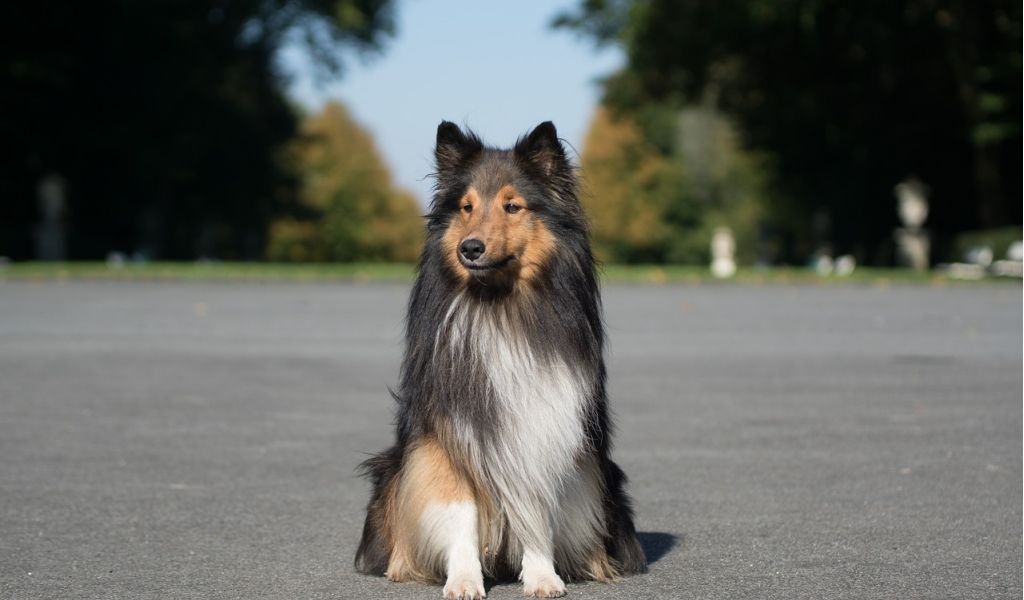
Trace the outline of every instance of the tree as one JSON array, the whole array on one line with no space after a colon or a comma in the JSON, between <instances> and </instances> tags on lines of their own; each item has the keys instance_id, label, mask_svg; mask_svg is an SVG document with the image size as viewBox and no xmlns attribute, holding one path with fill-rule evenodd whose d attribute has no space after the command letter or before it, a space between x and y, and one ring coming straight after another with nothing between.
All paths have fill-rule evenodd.
<instances>
[{"instance_id":1,"label":"tree","mask_svg":"<svg viewBox=\"0 0 1024 600\"><path fill-rule=\"evenodd\" d=\"M648 139L671 152L671 135L653 115L701 103L707 97L737 121L746 141L754 148L771 154L784 211L801 222L792 224L787 256L796 261L807 250L808 223L816 213L829 216L836 251L854 252L870 262L885 262L895 217L892 187L914 173L934 189L929 226L941 234L1021 222L1021 181L1017 174L1021 158L1021 4L1004 0L965 2L953 0L906 0L868 3L784 2L773 0L584 0L576 11L561 16L555 24L574 29L598 41L621 43L629 57L625 68L605 81L605 103L636 117Z\"/></svg>"},{"instance_id":2,"label":"tree","mask_svg":"<svg viewBox=\"0 0 1024 600\"><path fill-rule=\"evenodd\" d=\"M645 138L639 125L628 116L600 107L592 120L582 153L584 184L583 201L591 218L596 252L601 259L618 262L708 263L710 241L715 229L724 226L731 229L738 242L739 259L748 263L754 262L759 249L758 226L766 220L762 207L770 193L762 157L744 149L732 124L725 116L708 106L696 106L675 113L675 122L664 126L674 134L671 153L666 155Z\"/></svg>"},{"instance_id":3,"label":"tree","mask_svg":"<svg viewBox=\"0 0 1024 600\"><path fill-rule=\"evenodd\" d=\"M276 65L276 53L286 42L304 43L330 73L340 72L339 52L376 50L392 28L390 0L244 0L237 2L185 0L141 2L101 0L94 2L9 2L0 7L0 108L5 116L0 127L0 196L0 254L24 259L32 255L32 226L38 219L34 187L44 174L55 171L67 181L69 250L73 258L98 258L113 250L139 252L154 258L184 259L197 257L256 258L264 252L267 225L272 216L291 209L297 200L298 182L278 160L282 149L295 134L296 118L281 89L285 76Z\"/></svg>"},{"instance_id":4,"label":"tree","mask_svg":"<svg viewBox=\"0 0 1024 600\"><path fill-rule=\"evenodd\" d=\"M592 119L584 144L581 159L583 176L582 201L591 219L593 241L598 259L619 262L650 262L662 259L670 232L663 221L668 202L670 174L667 162L643 137L638 127L627 117L617 118L606 109L599 108Z\"/></svg>"},{"instance_id":5,"label":"tree","mask_svg":"<svg viewBox=\"0 0 1024 600\"><path fill-rule=\"evenodd\" d=\"M422 227L420 208L412 195L394 187L389 173L369 134L354 121L342 104L330 103L318 114L303 121L300 135L290 148L290 161L300 180L300 205L294 216L278 220L272 227L267 256L273 260L342 260L382 260L411 262L417 257L421 245Z\"/></svg>"}]
</instances>

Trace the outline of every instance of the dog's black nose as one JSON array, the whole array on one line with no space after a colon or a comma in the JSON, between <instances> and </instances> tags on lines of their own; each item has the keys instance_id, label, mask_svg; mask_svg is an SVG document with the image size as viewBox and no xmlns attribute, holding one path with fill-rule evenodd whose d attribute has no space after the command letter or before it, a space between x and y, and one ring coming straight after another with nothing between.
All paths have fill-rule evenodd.
<instances>
[{"instance_id":1,"label":"dog's black nose","mask_svg":"<svg viewBox=\"0 0 1024 600\"><path fill-rule=\"evenodd\" d=\"M485 246L483 242L477 239L472 238L463 241L459 248L460 252L465 259L471 261L475 260L483 254L485 250Z\"/></svg>"}]
</instances>

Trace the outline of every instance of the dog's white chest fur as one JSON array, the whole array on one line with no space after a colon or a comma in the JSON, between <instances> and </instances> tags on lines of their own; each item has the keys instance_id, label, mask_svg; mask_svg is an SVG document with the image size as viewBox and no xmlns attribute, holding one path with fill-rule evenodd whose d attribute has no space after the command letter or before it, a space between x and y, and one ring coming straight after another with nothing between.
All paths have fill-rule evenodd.
<instances>
[{"instance_id":1,"label":"dog's white chest fur","mask_svg":"<svg viewBox=\"0 0 1024 600\"><path fill-rule=\"evenodd\" d=\"M483 365L495 395L496 411L501 421L496 429L504 456L495 457L504 465L514 468L516 475L530 485L553 487L572 467L584 442L583 413L587 390L583 381L562 360L541 361L533 354L525 341L503 337L499 331L484 327L476 341L479 352L490 355Z\"/></svg>"},{"instance_id":2,"label":"dog's white chest fur","mask_svg":"<svg viewBox=\"0 0 1024 600\"><path fill-rule=\"evenodd\" d=\"M461 297L454 301L449 311L452 350L466 352L472 368L483 369L495 397L480 400L490 402L498 422L493 424L495 457L500 464L483 464L493 475L495 470L514 470L520 480L549 487L571 467L585 441L583 414L590 390L581 373L575 372L560 358L542 359L532 350L529 340L523 339L518 328L508 323L504 314L462 301Z\"/></svg>"},{"instance_id":3,"label":"dog's white chest fur","mask_svg":"<svg viewBox=\"0 0 1024 600\"><path fill-rule=\"evenodd\" d=\"M453 352L463 352L462 360L468 359L470 368L483 369L494 397L480 400L491 402L496 422L485 432L490 438L479 444L480 431L474 431L472 423L455 421L456 429L507 518L516 543L528 548L551 539L553 531L568 527L565 552L572 552L601 528L594 477L580 467L581 452L587 443L584 416L592 385L586 373L575 371L561 358L543 359L531 349L529 341L516 334L520 329L504 321L504 314L456 299L448 311L449 339Z\"/></svg>"}]
</instances>

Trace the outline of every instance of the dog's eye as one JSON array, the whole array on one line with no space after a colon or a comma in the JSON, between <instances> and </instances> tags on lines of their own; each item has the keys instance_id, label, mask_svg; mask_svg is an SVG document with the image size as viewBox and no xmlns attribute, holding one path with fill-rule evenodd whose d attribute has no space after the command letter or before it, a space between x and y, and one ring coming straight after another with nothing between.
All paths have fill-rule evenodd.
<instances>
[{"instance_id":1,"label":"dog's eye","mask_svg":"<svg viewBox=\"0 0 1024 600\"><path fill-rule=\"evenodd\" d=\"M473 208L471 204L466 204L461 208L464 212L468 213L472 212Z\"/></svg>"},{"instance_id":2,"label":"dog's eye","mask_svg":"<svg viewBox=\"0 0 1024 600\"><path fill-rule=\"evenodd\" d=\"M512 214L519 212L522 208L522 207L511 202L509 202L504 205L504 209L507 213Z\"/></svg>"}]
</instances>

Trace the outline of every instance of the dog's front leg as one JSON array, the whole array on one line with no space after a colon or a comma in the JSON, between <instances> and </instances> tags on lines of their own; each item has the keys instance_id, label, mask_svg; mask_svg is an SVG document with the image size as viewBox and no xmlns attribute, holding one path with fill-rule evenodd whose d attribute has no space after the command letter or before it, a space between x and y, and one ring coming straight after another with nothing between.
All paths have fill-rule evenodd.
<instances>
[{"instance_id":1,"label":"dog's front leg","mask_svg":"<svg viewBox=\"0 0 1024 600\"><path fill-rule=\"evenodd\" d=\"M526 597L549 598L563 597L566 593L565 584L555 571L553 560L553 544L549 536L546 544L534 544L542 547L528 547L524 548L520 578L523 583L523 592Z\"/></svg>"},{"instance_id":2,"label":"dog's front leg","mask_svg":"<svg viewBox=\"0 0 1024 600\"><path fill-rule=\"evenodd\" d=\"M396 540L388 576L397 581L445 576L444 597L451 600L482 600L485 596L479 553L478 510L472 487L453 464L448 454L434 438L419 440L408 452L403 467L394 509L401 521L395 531Z\"/></svg>"},{"instance_id":3,"label":"dog's front leg","mask_svg":"<svg viewBox=\"0 0 1024 600\"><path fill-rule=\"evenodd\" d=\"M423 527L443 556L446 564L446 582L444 588L445 599L456 600L478 600L485 597L479 556L477 526L477 508L472 500L443 504L435 504L428 506L423 515Z\"/></svg>"}]
</instances>

